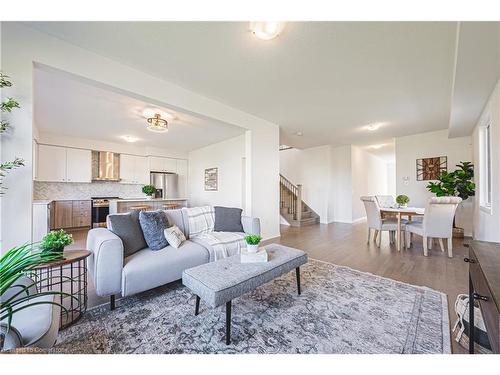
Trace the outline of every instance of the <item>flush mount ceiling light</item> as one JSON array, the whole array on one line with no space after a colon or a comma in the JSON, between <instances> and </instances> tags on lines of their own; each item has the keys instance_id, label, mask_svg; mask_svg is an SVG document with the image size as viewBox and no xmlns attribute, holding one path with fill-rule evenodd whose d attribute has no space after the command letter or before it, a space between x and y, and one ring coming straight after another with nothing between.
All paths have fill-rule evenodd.
<instances>
[{"instance_id":1,"label":"flush mount ceiling light","mask_svg":"<svg viewBox=\"0 0 500 375\"><path fill-rule=\"evenodd\" d=\"M147 124L147 129L151 131L160 133L163 132L167 132L168 130L168 122L164 119L161 118L161 114L157 113L152 117L148 118L147 117L148 126Z\"/></svg>"},{"instance_id":2,"label":"flush mount ceiling light","mask_svg":"<svg viewBox=\"0 0 500 375\"><path fill-rule=\"evenodd\" d=\"M294 135L299 136L303 136L303 133L300 131L298 131L294 133L296 134Z\"/></svg>"},{"instance_id":3,"label":"flush mount ceiling light","mask_svg":"<svg viewBox=\"0 0 500 375\"><path fill-rule=\"evenodd\" d=\"M367 125L366 128L367 130L372 131L378 130L380 127L380 125L378 124L369 124L371 125Z\"/></svg>"},{"instance_id":4,"label":"flush mount ceiling light","mask_svg":"<svg viewBox=\"0 0 500 375\"><path fill-rule=\"evenodd\" d=\"M376 144L378 145L371 145L370 148L375 149L379 149L383 147L385 145L381 144Z\"/></svg>"},{"instance_id":5,"label":"flush mount ceiling light","mask_svg":"<svg viewBox=\"0 0 500 375\"><path fill-rule=\"evenodd\" d=\"M283 31L285 24L284 22L250 22L250 29L257 38L264 40L270 40L276 37Z\"/></svg>"},{"instance_id":6,"label":"flush mount ceiling light","mask_svg":"<svg viewBox=\"0 0 500 375\"><path fill-rule=\"evenodd\" d=\"M370 131L374 131L378 130L381 126L385 125L385 123L377 122L379 123L372 123L367 125L363 127L364 129Z\"/></svg>"},{"instance_id":7,"label":"flush mount ceiling light","mask_svg":"<svg viewBox=\"0 0 500 375\"><path fill-rule=\"evenodd\" d=\"M124 139L127 142L132 143L136 142L140 139L134 136L129 135L125 135L120 138Z\"/></svg>"}]
</instances>

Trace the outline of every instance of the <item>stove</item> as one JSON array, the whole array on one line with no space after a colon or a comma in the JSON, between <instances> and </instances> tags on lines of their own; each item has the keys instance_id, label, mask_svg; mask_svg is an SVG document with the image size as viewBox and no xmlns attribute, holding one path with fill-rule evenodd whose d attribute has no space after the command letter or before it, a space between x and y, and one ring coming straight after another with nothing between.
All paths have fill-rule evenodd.
<instances>
[{"instance_id":1,"label":"stove","mask_svg":"<svg viewBox=\"0 0 500 375\"><path fill-rule=\"evenodd\" d=\"M109 200L120 199L119 197L91 197L92 203L92 228L102 227L106 227L106 219L109 214Z\"/></svg>"}]
</instances>

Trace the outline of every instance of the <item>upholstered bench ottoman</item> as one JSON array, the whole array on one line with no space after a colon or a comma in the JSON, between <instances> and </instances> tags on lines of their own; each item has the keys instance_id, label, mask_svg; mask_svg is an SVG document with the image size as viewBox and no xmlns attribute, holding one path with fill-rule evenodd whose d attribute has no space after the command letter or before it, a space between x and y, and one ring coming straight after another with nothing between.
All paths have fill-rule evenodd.
<instances>
[{"instance_id":1,"label":"upholstered bench ottoman","mask_svg":"<svg viewBox=\"0 0 500 375\"><path fill-rule=\"evenodd\" d=\"M304 251L276 244L265 246L269 256L269 261L264 263L241 263L240 254L185 270L182 276L182 283L196 295L195 315L198 315L200 299L213 308L226 304L226 344L229 345L230 341L231 311L231 301L236 298L294 269L296 269L297 289L300 296L300 266L307 263L307 256Z\"/></svg>"}]
</instances>

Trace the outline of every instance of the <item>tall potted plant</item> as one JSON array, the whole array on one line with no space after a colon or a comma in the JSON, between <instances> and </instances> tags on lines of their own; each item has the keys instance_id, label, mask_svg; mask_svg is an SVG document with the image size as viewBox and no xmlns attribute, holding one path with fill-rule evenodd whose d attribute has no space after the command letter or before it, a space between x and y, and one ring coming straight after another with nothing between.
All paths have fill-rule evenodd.
<instances>
[{"instance_id":1,"label":"tall potted plant","mask_svg":"<svg viewBox=\"0 0 500 375\"><path fill-rule=\"evenodd\" d=\"M71 296L66 293L55 291L43 291L45 292L34 291L32 287L38 283L46 283L47 279L38 279L33 281L31 285L26 285L19 282L22 277L29 275L30 271L39 265L59 259L60 255L53 253L45 254L34 248L30 243L10 249L0 257L0 321L6 321L8 330L0 332L0 350L4 349L4 338L11 326L13 316L20 311L41 304L51 304L59 306L64 310L66 310L60 303L37 299L37 297L50 295L59 296ZM14 292L7 294L5 293L11 288L15 288Z\"/></svg>"},{"instance_id":2,"label":"tall potted plant","mask_svg":"<svg viewBox=\"0 0 500 375\"><path fill-rule=\"evenodd\" d=\"M0 163L0 194L2 194L4 189L5 189L2 185L2 181L6 174L11 170L20 167L24 165L24 160L16 157L14 160ZM9 113L16 108L20 108L19 103L13 98L9 97L0 103L0 111L3 113ZM7 87L11 87L12 83L9 79L9 77L2 72L0 72L0 89L3 89ZM2 119L0 122L0 135L6 132L11 128L10 123L6 120Z\"/></svg>"},{"instance_id":3,"label":"tall potted plant","mask_svg":"<svg viewBox=\"0 0 500 375\"><path fill-rule=\"evenodd\" d=\"M464 220L460 220L464 226L464 221L472 221L471 214L472 210L470 206L472 203L468 198L475 195L475 191L476 187L474 181L474 165L470 162L462 162L456 165L457 169L451 172L443 171L437 182L431 182L427 185L427 189L438 196L459 196L463 200L457 213L457 217L463 212ZM463 236L463 228L456 228L455 221L454 219L454 232L460 236Z\"/></svg>"},{"instance_id":4,"label":"tall potted plant","mask_svg":"<svg viewBox=\"0 0 500 375\"><path fill-rule=\"evenodd\" d=\"M4 339L10 328L13 316L20 311L34 306L40 304L55 304L66 310L63 306L55 302L41 301L36 297L46 295L68 295L65 293L48 291L44 292L33 292L32 285L25 285L19 282L20 279L28 274L32 269L41 264L53 261L60 257L58 254L42 254L38 249L34 249L31 244L26 244L21 246L15 247L5 252L0 258L0 321L5 321L7 325L6 331L3 326L0 332L0 350L4 349ZM3 194L5 188L2 185L2 181L6 174L13 169L20 167L24 165L24 160L20 158L15 158L14 160L0 163L0 194ZM10 97L0 103L0 109L1 113L9 113L14 109L20 107L18 102L14 99ZM8 76L0 71L0 89L13 86ZM10 123L2 118L0 121L0 135L6 132L11 128ZM32 284L44 282L46 280L35 280ZM16 287L13 293L6 293L9 289Z\"/></svg>"}]
</instances>

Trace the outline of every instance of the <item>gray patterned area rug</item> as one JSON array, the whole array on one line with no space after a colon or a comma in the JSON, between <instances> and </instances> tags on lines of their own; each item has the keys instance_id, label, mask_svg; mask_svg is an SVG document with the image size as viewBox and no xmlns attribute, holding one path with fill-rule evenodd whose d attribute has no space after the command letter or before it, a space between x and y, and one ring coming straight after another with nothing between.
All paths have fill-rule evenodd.
<instances>
[{"instance_id":1,"label":"gray patterned area rug","mask_svg":"<svg viewBox=\"0 0 500 375\"><path fill-rule=\"evenodd\" d=\"M415 286L357 271L346 267L311 260L301 268L302 295L297 296L294 271L281 277L233 301L232 343L226 347L224 340L225 315L223 307L212 309L201 303L199 316L194 316L195 297L179 282L154 290L120 300L116 310L110 312L108 306L100 306L88 311L80 321L61 332L53 353L451 353L446 295L428 288Z\"/></svg>"}]
</instances>

